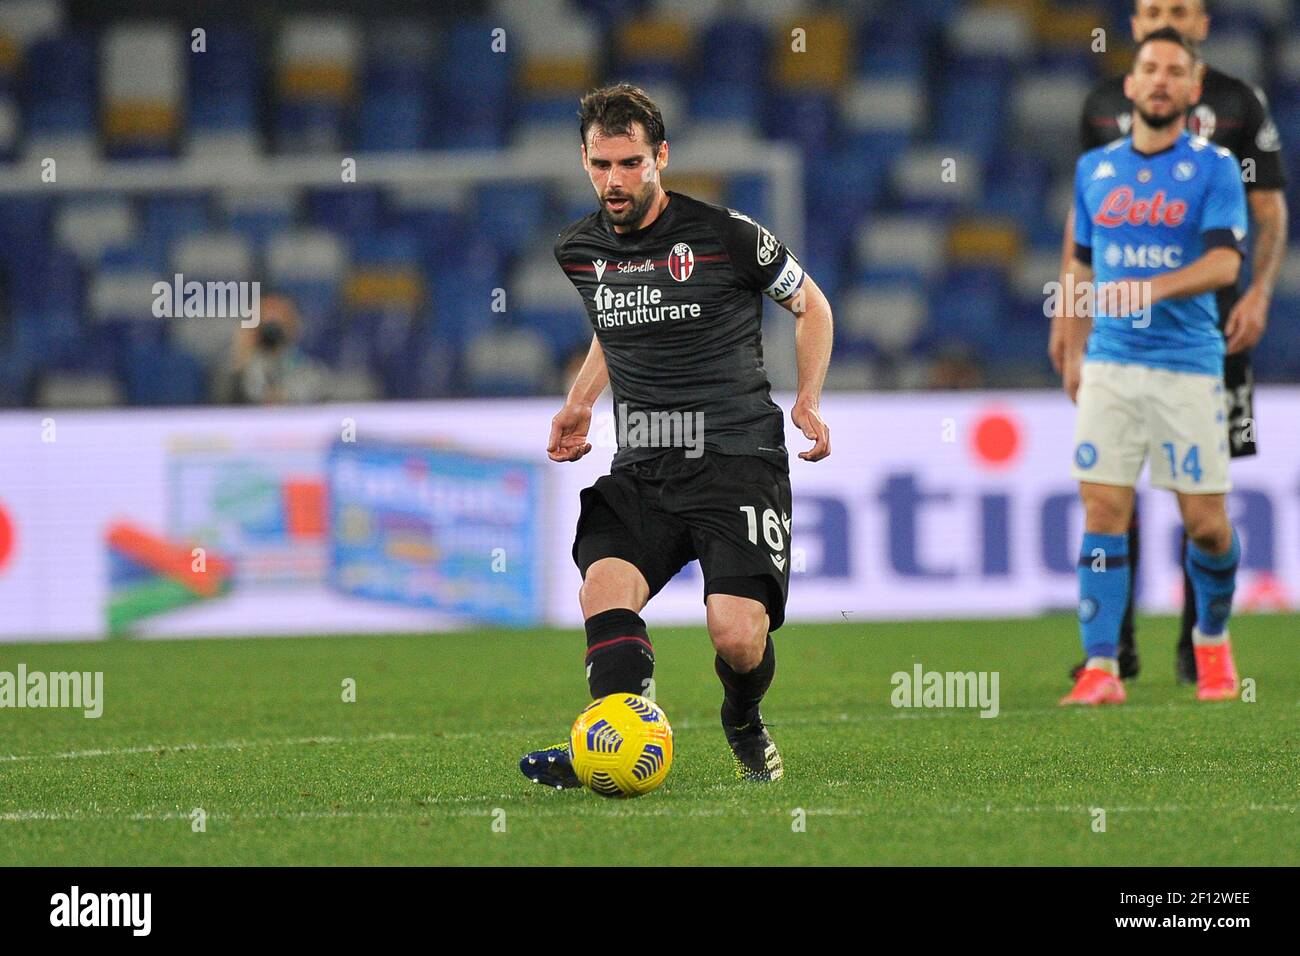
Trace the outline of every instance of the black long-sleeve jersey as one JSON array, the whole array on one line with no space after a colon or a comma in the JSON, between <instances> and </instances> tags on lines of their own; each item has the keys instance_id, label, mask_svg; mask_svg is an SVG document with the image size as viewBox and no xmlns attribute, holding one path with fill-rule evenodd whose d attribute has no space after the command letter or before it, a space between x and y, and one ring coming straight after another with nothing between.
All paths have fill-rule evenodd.
<instances>
[{"instance_id":1,"label":"black long-sleeve jersey","mask_svg":"<svg viewBox=\"0 0 1300 956\"><path fill-rule=\"evenodd\" d=\"M700 414L704 450L727 455L755 455L788 467L782 412L771 399L762 346L762 294L782 302L797 293L805 276L797 259L771 232L744 214L669 191L669 202L646 229L617 234L601 209L569 226L556 238L555 258L579 292L606 360L618 421L631 415ZM660 455L667 449L624 441L621 428L615 466Z\"/></svg>"}]
</instances>

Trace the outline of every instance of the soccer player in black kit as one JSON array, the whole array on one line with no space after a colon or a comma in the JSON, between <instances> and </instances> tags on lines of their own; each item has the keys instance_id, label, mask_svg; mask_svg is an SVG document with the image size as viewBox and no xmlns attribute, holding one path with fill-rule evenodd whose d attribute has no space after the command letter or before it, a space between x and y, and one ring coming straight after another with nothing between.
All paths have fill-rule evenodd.
<instances>
[{"instance_id":1,"label":"soccer player in black kit","mask_svg":"<svg viewBox=\"0 0 1300 956\"><path fill-rule=\"evenodd\" d=\"M1254 242L1251 285L1241 294L1235 285L1218 290L1217 303L1227 341L1224 374L1229 405L1227 419L1232 458L1257 454L1253 400L1253 380L1249 352L1263 334L1274 286L1286 253L1287 215L1279 135L1259 92L1243 81L1208 67L1203 74L1201 99L1189 110L1188 130L1230 150L1241 162ZM1084 102L1082 122L1082 151L1092 150L1129 134L1133 105L1123 94L1123 75L1097 83ZM1197 44L1204 42L1210 25L1203 0L1135 0L1131 26L1135 43L1159 28L1170 27ZM1184 571L1184 604L1176 662L1178 681L1196 683L1196 665L1191 638L1196 612L1193 588ZM1134 638L1133 599L1130 593L1118 644L1118 661L1121 678L1135 677L1140 669ZM1062 321L1058 316L1053 321L1049 352L1056 371L1061 372L1064 345ZM1073 210L1066 223L1062 257L1063 272L1074 252ZM1136 575L1139 539L1136 508L1129 534L1129 559ZM1082 663L1071 674L1075 677Z\"/></svg>"},{"instance_id":2,"label":"soccer player in black kit","mask_svg":"<svg viewBox=\"0 0 1300 956\"><path fill-rule=\"evenodd\" d=\"M815 462L830 454L830 432L818 410L832 345L832 315L825 297L789 250L765 228L741 213L662 189L660 177L669 153L661 112L643 91L622 83L584 96L579 109L582 162L599 199L600 209L562 231L555 244L556 260L582 296L594 333L588 356L551 428L547 455L556 462L576 461L592 449L588 439L593 403L610 383L620 440L610 473L582 492L573 557L584 578L579 595L586 626L586 673L592 699L615 693L645 694L653 675L654 649L639 611L688 561L698 559L703 573L706 620L724 696L720 718L741 779L772 782L783 776L782 760L760 714L760 702L772 681L776 662L771 635L783 622L790 572L791 489L781 410L771 401L762 350L762 296L766 294L794 314L799 389L790 417L813 446L798 457ZM535 782L559 788L578 787L566 743L524 755L519 769Z\"/></svg>"}]
</instances>

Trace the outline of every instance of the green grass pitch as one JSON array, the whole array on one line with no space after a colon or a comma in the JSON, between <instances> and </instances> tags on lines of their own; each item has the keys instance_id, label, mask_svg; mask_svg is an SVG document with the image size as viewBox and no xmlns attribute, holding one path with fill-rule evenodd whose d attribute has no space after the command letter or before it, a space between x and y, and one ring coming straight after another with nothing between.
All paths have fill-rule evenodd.
<instances>
[{"instance_id":1,"label":"green grass pitch","mask_svg":"<svg viewBox=\"0 0 1300 956\"><path fill-rule=\"evenodd\" d=\"M0 669L104 671L105 711L98 721L67 710L0 709L0 865L553 864L1028 864L1177 865L1294 864L1300 857L1300 686L1295 641L1300 615L1235 618L1234 640L1240 673L1255 682L1257 701L1202 704L1173 680L1174 621L1147 617L1138 627L1143 673L1129 688L1128 705L1087 712L1056 708L1078 648L1075 622L1063 614L1034 620L791 626L778 633L778 678L763 708L786 762L786 779L768 787L736 781L717 719L720 692L703 628L655 629L658 699L675 726L676 758L665 786L642 800L614 802L584 791L555 792L528 784L515 768L521 752L562 739L586 699L578 633L540 631L373 637L0 645ZM890 705L891 675L920 662L926 670L999 672L1000 715L987 720L972 710L897 709ZM341 700L346 678L356 680L356 702ZM206 813L206 832L193 832L193 809ZM1094 832L1095 808L1105 809L1105 832Z\"/></svg>"}]
</instances>

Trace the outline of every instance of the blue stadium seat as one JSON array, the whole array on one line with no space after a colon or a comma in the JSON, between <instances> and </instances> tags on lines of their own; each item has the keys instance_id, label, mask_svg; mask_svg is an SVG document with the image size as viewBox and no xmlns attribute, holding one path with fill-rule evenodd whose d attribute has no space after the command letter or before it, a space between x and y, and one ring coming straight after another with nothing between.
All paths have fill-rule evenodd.
<instances>
[{"instance_id":1,"label":"blue stadium seat","mask_svg":"<svg viewBox=\"0 0 1300 956\"><path fill-rule=\"evenodd\" d=\"M336 231L346 236L375 229L379 224L382 208L382 194L379 189L358 184L350 184L313 190L308 193L306 201L307 216L311 223Z\"/></svg>"},{"instance_id":2,"label":"blue stadium seat","mask_svg":"<svg viewBox=\"0 0 1300 956\"><path fill-rule=\"evenodd\" d=\"M200 194L162 193L145 199L143 203L143 229L148 236L163 246L169 245L182 237L207 230L211 224L207 195Z\"/></svg>"},{"instance_id":3,"label":"blue stadium seat","mask_svg":"<svg viewBox=\"0 0 1300 956\"><path fill-rule=\"evenodd\" d=\"M815 161L833 141L837 133L837 109L834 97L826 93L779 92L767 98L764 120L765 134L773 139L794 141L804 152L806 157Z\"/></svg>"},{"instance_id":4,"label":"blue stadium seat","mask_svg":"<svg viewBox=\"0 0 1300 956\"><path fill-rule=\"evenodd\" d=\"M746 124L757 131L761 123L763 98L762 88L734 80L717 80L690 84L688 88L689 106L692 118L701 122L722 122Z\"/></svg>"},{"instance_id":5,"label":"blue stadium seat","mask_svg":"<svg viewBox=\"0 0 1300 956\"><path fill-rule=\"evenodd\" d=\"M728 181L725 202L730 207L738 210L765 224L769 224L768 181L766 177L755 175L732 175Z\"/></svg>"},{"instance_id":6,"label":"blue stadium seat","mask_svg":"<svg viewBox=\"0 0 1300 956\"><path fill-rule=\"evenodd\" d=\"M1003 138L1006 124L1007 74L1000 68L991 68L959 74L950 72L949 79L939 95L936 135L944 141L959 144L983 157L992 156Z\"/></svg>"},{"instance_id":7,"label":"blue stadium seat","mask_svg":"<svg viewBox=\"0 0 1300 956\"><path fill-rule=\"evenodd\" d=\"M846 241L868 208L876 204L882 195L886 184L886 171L873 156L861 154L851 149L834 151L805 166L806 212L808 222L816 224L818 229Z\"/></svg>"},{"instance_id":8,"label":"blue stadium seat","mask_svg":"<svg viewBox=\"0 0 1300 956\"><path fill-rule=\"evenodd\" d=\"M478 227L490 241L508 255L515 255L529 248L546 212L547 201L546 190L540 183L492 183L478 188L476 199Z\"/></svg>"},{"instance_id":9,"label":"blue stadium seat","mask_svg":"<svg viewBox=\"0 0 1300 956\"><path fill-rule=\"evenodd\" d=\"M156 406L197 404L205 400L207 392L207 375L202 365L192 355L173 347L159 347L152 345L137 345L129 348L124 356L122 377L129 402L134 405Z\"/></svg>"},{"instance_id":10,"label":"blue stadium seat","mask_svg":"<svg viewBox=\"0 0 1300 956\"><path fill-rule=\"evenodd\" d=\"M972 267L950 271L944 279L930 290L930 322L925 339L926 345L931 352L939 351L946 344L959 343L978 353L997 351L1002 343L1001 329L1007 310L1004 276L999 269L987 267Z\"/></svg>"},{"instance_id":11,"label":"blue stadium seat","mask_svg":"<svg viewBox=\"0 0 1300 956\"><path fill-rule=\"evenodd\" d=\"M0 263L8 263L14 267L14 272L20 275L29 271L26 264L47 258L48 252L48 235L52 205L48 197L35 194L27 194L0 196Z\"/></svg>"},{"instance_id":12,"label":"blue stadium seat","mask_svg":"<svg viewBox=\"0 0 1300 956\"><path fill-rule=\"evenodd\" d=\"M421 89L388 92L368 93L363 102L359 115L358 147L365 152L412 151L424 148L427 141L426 121L434 112L429 94Z\"/></svg>"},{"instance_id":13,"label":"blue stadium seat","mask_svg":"<svg viewBox=\"0 0 1300 956\"><path fill-rule=\"evenodd\" d=\"M440 104L439 114L431 132L433 146L446 149L485 148L504 145L506 141L506 124L511 98L511 69L516 51L508 45L506 54L493 52L491 45L492 31L500 25L490 20L457 22L446 33L446 49L457 51L454 56L440 57L435 66L435 101Z\"/></svg>"},{"instance_id":14,"label":"blue stadium seat","mask_svg":"<svg viewBox=\"0 0 1300 956\"><path fill-rule=\"evenodd\" d=\"M258 93L261 76L255 38L250 31L241 27L217 24L207 28L207 49L203 54L189 53L187 61L189 72L189 123L193 129L212 130L256 129L258 123Z\"/></svg>"},{"instance_id":15,"label":"blue stadium seat","mask_svg":"<svg viewBox=\"0 0 1300 956\"><path fill-rule=\"evenodd\" d=\"M1012 159L999 159L988 165L980 208L990 214L1014 219L1025 226L1046 216L1051 177L1047 164L1023 153Z\"/></svg>"},{"instance_id":16,"label":"blue stadium seat","mask_svg":"<svg viewBox=\"0 0 1300 956\"><path fill-rule=\"evenodd\" d=\"M357 266L416 266L420 261L421 245L417 234L411 229L392 229L354 230L348 233L352 240L352 259Z\"/></svg>"},{"instance_id":17,"label":"blue stadium seat","mask_svg":"<svg viewBox=\"0 0 1300 956\"><path fill-rule=\"evenodd\" d=\"M69 31L57 36L44 38L34 42L24 56L26 67L23 79L23 98L27 128L30 133L92 132L95 128L96 53L92 37L86 32Z\"/></svg>"},{"instance_id":18,"label":"blue stadium seat","mask_svg":"<svg viewBox=\"0 0 1300 956\"><path fill-rule=\"evenodd\" d=\"M344 128L346 117L342 107L333 103L320 101L302 101L298 102L281 102L275 107L274 138L276 152L287 153L318 152L334 152L344 144Z\"/></svg>"},{"instance_id":19,"label":"blue stadium seat","mask_svg":"<svg viewBox=\"0 0 1300 956\"><path fill-rule=\"evenodd\" d=\"M753 21L720 18L709 25L703 32L699 46L698 78L704 82L729 81L757 89L765 88L765 73L769 41L767 33L763 26Z\"/></svg>"},{"instance_id":20,"label":"blue stadium seat","mask_svg":"<svg viewBox=\"0 0 1300 956\"><path fill-rule=\"evenodd\" d=\"M929 27L924 17L917 14L929 5L922 5L910 10L906 16L899 16L896 10L887 10L880 15L863 20L858 32L856 72L862 77L910 79L923 83L926 62L925 35Z\"/></svg>"}]
</instances>

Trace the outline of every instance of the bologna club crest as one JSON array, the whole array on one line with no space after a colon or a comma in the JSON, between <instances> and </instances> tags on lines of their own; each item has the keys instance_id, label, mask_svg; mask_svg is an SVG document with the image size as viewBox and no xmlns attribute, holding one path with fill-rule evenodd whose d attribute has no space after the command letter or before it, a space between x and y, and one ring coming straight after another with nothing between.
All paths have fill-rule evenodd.
<instances>
[{"instance_id":1,"label":"bologna club crest","mask_svg":"<svg viewBox=\"0 0 1300 956\"><path fill-rule=\"evenodd\" d=\"M691 247L685 243L677 243L672 249L668 258L668 269L673 279L679 282L684 282L689 278L693 271L695 261Z\"/></svg>"}]
</instances>

